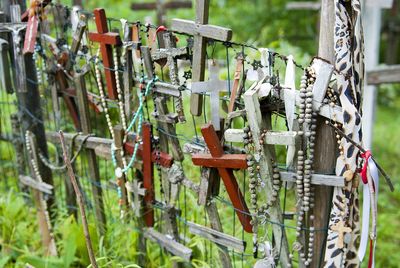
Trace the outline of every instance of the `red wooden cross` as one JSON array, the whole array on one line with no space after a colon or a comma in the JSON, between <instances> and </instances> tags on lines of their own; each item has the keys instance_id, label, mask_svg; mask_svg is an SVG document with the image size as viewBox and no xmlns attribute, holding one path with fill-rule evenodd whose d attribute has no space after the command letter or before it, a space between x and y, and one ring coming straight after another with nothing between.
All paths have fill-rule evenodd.
<instances>
[{"instance_id":1,"label":"red wooden cross","mask_svg":"<svg viewBox=\"0 0 400 268\"><path fill-rule=\"evenodd\" d=\"M154 163L156 163L163 167L168 168L172 166L173 162L173 158L169 154L155 150L153 150L151 136L152 138L152 127L150 123L144 122L142 128L142 143L138 149L137 155L142 158L143 164L143 186L146 190L144 198L145 207L144 212L144 218L146 226L150 227L154 226L154 217L153 204L155 200L154 191ZM134 149L134 145L131 143L126 143L124 146L125 151L132 156Z\"/></svg>"},{"instance_id":2,"label":"red wooden cross","mask_svg":"<svg viewBox=\"0 0 400 268\"><path fill-rule=\"evenodd\" d=\"M94 12L96 25L98 33L89 32L89 39L94 42L99 42L100 46L107 86L110 99L116 99L117 93L115 74L113 70L112 70L114 66L113 61L112 45L121 45L122 43L120 37L118 33L109 32L107 24L106 14L104 9L98 8L94 10Z\"/></svg>"},{"instance_id":3,"label":"red wooden cross","mask_svg":"<svg viewBox=\"0 0 400 268\"><path fill-rule=\"evenodd\" d=\"M212 168L217 168L218 172L224 183L231 201L236 211L238 217L243 227L246 232L252 233L251 217L246 203L233 173L233 169L243 169L247 168L246 154L224 154L223 148L220 143L220 141L212 124L206 124L200 129L211 154L195 154L191 157L194 165Z\"/></svg>"}]
</instances>

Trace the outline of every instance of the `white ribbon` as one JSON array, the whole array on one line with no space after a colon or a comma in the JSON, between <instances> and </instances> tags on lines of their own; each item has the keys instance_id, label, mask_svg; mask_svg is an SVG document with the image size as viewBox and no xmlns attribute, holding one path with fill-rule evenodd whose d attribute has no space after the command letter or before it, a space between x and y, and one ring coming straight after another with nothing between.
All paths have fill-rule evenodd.
<instances>
[{"instance_id":1,"label":"white ribbon","mask_svg":"<svg viewBox=\"0 0 400 268\"><path fill-rule=\"evenodd\" d=\"M285 75L284 87L289 89L286 91L284 91L285 110L289 131L293 131L293 124L295 117L295 95L296 97L295 90L295 67L293 58L292 54L287 57L287 63ZM295 150L296 150L295 146L288 146L288 149L286 159L286 164L288 167L292 166L295 154Z\"/></svg>"},{"instance_id":2,"label":"white ribbon","mask_svg":"<svg viewBox=\"0 0 400 268\"><path fill-rule=\"evenodd\" d=\"M372 234L376 236L376 222L377 206L379 183L379 176L378 169L371 156L368 160L368 169L367 176L371 176L373 182L375 187L375 197L372 197L371 186L372 185L366 184L363 185L363 205L362 226L360 246L358 252L358 256L361 263L365 256L366 252L369 242L369 232L370 212L371 209L375 215L372 216L374 217ZM373 248L375 253L376 239L375 237ZM374 268L374 258L372 266ZM371 198L375 199L371 201Z\"/></svg>"}]
</instances>

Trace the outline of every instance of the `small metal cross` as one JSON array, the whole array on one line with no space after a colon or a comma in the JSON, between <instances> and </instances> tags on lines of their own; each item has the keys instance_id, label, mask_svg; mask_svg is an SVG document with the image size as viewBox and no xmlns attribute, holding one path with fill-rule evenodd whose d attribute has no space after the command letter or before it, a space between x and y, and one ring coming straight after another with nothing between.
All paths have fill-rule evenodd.
<instances>
[{"instance_id":1,"label":"small metal cross","mask_svg":"<svg viewBox=\"0 0 400 268\"><path fill-rule=\"evenodd\" d=\"M191 89L192 93L203 93L210 92L211 116L211 121L216 131L220 130L220 118L219 109L220 107L219 102L220 92L228 92L228 85L227 81L223 81L219 79L219 68L214 60L209 60L208 66L209 68L209 81L205 82L196 82L192 83Z\"/></svg>"}]
</instances>

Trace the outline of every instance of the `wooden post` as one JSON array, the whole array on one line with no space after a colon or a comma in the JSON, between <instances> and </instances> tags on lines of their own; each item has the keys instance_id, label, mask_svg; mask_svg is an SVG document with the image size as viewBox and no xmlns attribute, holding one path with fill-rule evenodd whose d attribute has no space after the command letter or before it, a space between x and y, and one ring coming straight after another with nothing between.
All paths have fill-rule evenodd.
<instances>
[{"instance_id":1,"label":"wooden post","mask_svg":"<svg viewBox=\"0 0 400 268\"><path fill-rule=\"evenodd\" d=\"M325 118L319 116L317 122L315 145L314 166L315 173L328 174L334 173L335 169L337 145L334 130L325 124ZM334 63L334 24L335 16L334 1L328 0L322 0L321 5L320 31L318 56L328 60ZM315 201L314 212L316 210L314 224L315 229L326 229L329 221L330 207L333 191L333 187L319 185L315 185ZM324 262L319 260L324 260L324 254L327 232L316 232L315 235L314 252L311 267L317 267Z\"/></svg>"},{"instance_id":2,"label":"wooden post","mask_svg":"<svg viewBox=\"0 0 400 268\"><path fill-rule=\"evenodd\" d=\"M42 114L39 91L37 85L37 75L34 61L32 58L32 54L23 55L25 67L22 71L27 75L23 77L27 90L25 91L16 89L16 94L18 102L18 107L20 115L20 119L22 124L22 132L25 133L28 129L35 135L37 142L38 149L42 152L45 157L48 157L48 153ZM40 173L47 184L53 185L53 180L51 170L39 161L38 165ZM46 201L48 207L52 213L49 214L52 221L54 220L56 215L54 207L55 205L55 193L53 192ZM10 3L16 1L4 0L3 3L4 11L9 22L10 20ZM25 10L25 1L18 0L22 8L22 10ZM22 50L22 44L21 42L17 44L13 43L13 47L17 47ZM14 69L16 72L15 76L17 81L22 74L17 72L18 69ZM16 64L15 59L13 59L13 67Z\"/></svg>"},{"instance_id":3,"label":"wooden post","mask_svg":"<svg viewBox=\"0 0 400 268\"><path fill-rule=\"evenodd\" d=\"M100 235L104 235L106 228L106 219L104 209L100 176L96 156L94 150L86 150L86 155L88 163L89 172L90 178L96 183L92 183L92 189L95 206L96 218L98 222L98 228ZM84 74L80 74L78 73L75 78L76 93L78 101L78 105L80 118L80 122L82 131L85 135L91 134L92 129L91 126L86 86L84 76Z\"/></svg>"},{"instance_id":4,"label":"wooden post","mask_svg":"<svg viewBox=\"0 0 400 268\"><path fill-rule=\"evenodd\" d=\"M365 46L365 63L367 74L366 78L368 79L368 71L376 67L379 61L380 33L381 35L381 9L379 6L379 1L364 1L366 2L364 10L363 18L367 18L364 20ZM373 127L375 119L375 111L377 91L377 87L373 85L365 85L363 93L363 102L362 107L363 113L362 120L363 142L365 148L371 148L372 142Z\"/></svg>"}]
</instances>

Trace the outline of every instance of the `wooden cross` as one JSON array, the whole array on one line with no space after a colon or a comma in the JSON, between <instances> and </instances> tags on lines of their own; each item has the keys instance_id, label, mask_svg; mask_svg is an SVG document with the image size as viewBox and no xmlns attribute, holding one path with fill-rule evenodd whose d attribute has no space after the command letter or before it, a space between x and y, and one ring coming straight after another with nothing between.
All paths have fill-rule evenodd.
<instances>
[{"instance_id":1,"label":"wooden cross","mask_svg":"<svg viewBox=\"0 0 400 268\"><path fill-rule=\"evenodd\" d=\"M142 128L142 143L138 150L137 154L142 158L143 162L143 166L142 170L143 174L143 186L146 190L144 197L145 208L143 214L144 219L146 226L150 227L154 226L154 218L153 203L155 202L154 191L154 163L156 163L163 167L167 167L168 168L172 166L173 160L171 156L165 153L157 151L152 148L152 128L150 123L144 122ZM125 151L129 154L132 155L135 146L130 143L126 143L124 147Z\"/></svg>"},{"instance_id":2,"label":"wooden cross","mask_svg":"<svg viewBox=\"0 0 400 268\"><path fill-rule=\"evenodd\" d=\"M229 41L232 37L232 30L227 28L211 25L208 24L209 10L209 0L196 0L196 17L195 21L184 20L180 19L173 19L171 27L173 31L193 35L194 37L192 68L192 82L204 81L206 50L206 42L207 38L222 41ZM192 94L190 106L192 115L200 116L202 112L202 104L203 98L201 94Z\"/></svg>"},{"instance_id":3,"label":"wooden cross","mask_svg":"<svg viewBox=\"0 0 400 268\"><path fill-rule=\"evenodd\" d=\"M209 60L209 73L210 77L208 82L196 82L192 83L191 89L192 93L201 93L208 92L210 93L211 113L211 121L216 131L220 131L220 116L219 112L220 108L220 92L228 92L228 85L227 81L223 81L219 79L219 68L214 60Z\"/></svg>"},{"instance_id":4,"label":"wooden cross","mask_svg":"<svg viewBox=\"0 0 400 268\"><path fill-rule=\"evenodd\" d=\"M313 62L312 66L316 73L316 79L313 86L313 110L319 110L319 115L331 120L334 120L339 123L343 123L343 119L342 108L336 105L332 107L332 106L323 103L324 98L330 81L333 73L333 66L330 64L320 59L316 58ZM273 95L284 100L284 96L293 92L289 89L285 88L280 88L282 89L273 91ZM300 103L299 91L295 91L295 99L297 107Z\"/></svg>"},{"instance_id":5,"label":"wooden cross","mask_svg":"<svg viewBox=\"0 0 400 268\"><path fill-rule=\"evenodd\" d=\"M156 2L148 3L133 3L132 2L131 9L135 11L140 10L156 10L157 18L157 24L160 25L165 25L165 21L166 11L170 9L191 8L192 8L192 1L182 1L184 0L173 1L157 0Z\"/></svg>"},{"instance_id":6,"label":"wooden cross","mask_svg":"<svg viewBox=\"0 0 400 268\"><path fill-rule=\"evenodd\" d=\"M112 45L121 45L122 43L119 34L115 33L109 32L107 22L106 14L104 9L98 8L94 10L95 21L98 33L89 32L89 38L91 41L100 43L100 46L106 79L106 82L110 99L116 99L117 95L116 80L114 70L111 70L114 68L112 48Z\"/></svg>"},{"instance_id":7,"label":"wooden cross","mask_svg":"<svg viewBox=\"0 0 400 268\"><path fill-rule=\"evenodd\" d=\"M142 187L142 184L144 184L136 179L132 181L134 182L127 182L126 185L127 191L133 193L133 198L132 207L135 215L137 218L140 214L140 198L141 196L144 197L146 193L146 189Z\"/></svg>"},{"instance_id":8,"label":"wooden cross","mask_svg":"<svg viewBox=\"0 0 400 268\"><path fill-rule=\"evenodd\" d=\"M259 141L261 136L262 130L267 129L271 129L271 122L270 115L266 114L263 115L260 106L258 93L256 89L250 89L244 93L244 100L248 123L253 137L255 148L258 153L255 155L255 159L258 159L258 163L260 168L259 171L261 178L264 178L265 185L264 189L266 198L268 199L272 198L273 187L272 183L272 179L266 179L268 178L272 178L272 159L276 159L274 155L275 151L266 143L261 144ZM273 224L272 229L276 243L278 252L281 252L280 256L280 260L283 267L288 267L290 263L289 254L289 248L286 233L279 224ZM274 205L269 208L269 212L270 220L278 223L282 223L283 219L279 198L275 201Z\"/></svg>"},{"instance_id":9,"label":"wooden cross","mask_svg":"<svg viewBox=\"0 0 400 268\"><path fill-rule=\"evenodd\" d=\"M339 222L329 228L333 231L336 231L338 234L338 238L337 245L340 249L344 247L344 234L352 232L352 230L350 227L346 227L345 228L344 223L341 219Z\"/></svg>"},{"instance_id":10,"label":"wooden cross","mask_svg":"<svg viewBox=\"0 0 400 268\"><path fill-rule=\"evenodd\" d=\"M163 36L165 47L160 49L152 54L152 59L155 61L162 59L167 59L167 64L169 67L169 75L171 83L178 86L180 85L178 74L177 59L183 57L187 57L187 48L183 47L184 48L176 48L176 39L174 35L170 32L166 32ZM183 110L182 96L177 97L179 98L174 98L175 102L175 106L178 114L178 120L181 122L186 122Z\"/></svg>"},{"instance_id":11,"label":"wooden cross","mask_svg":"<svg viewBox=\"0 0 400 268\"><path fill-rule=\"evenodd\" d=\"M152 53L152 58L154 61L158 61L162 59L167 59L167 63L169 67L169 74L171 83L175 85L179 84L177 61L175 61L179 58L186 57L187 55L187 48L183 47L177 48L176 45L176 40L174 35L170 31L163 34L163 39L165 44L165 48L161 48L158 50Z\"/></svg>"},{"instance_id":12,"label":"wooden cross","mask_svg":"<svg viewBox=\"0 0 400 268\"><path fill-rule=\"evenodd\" d=\"M192 161L194 165L212 168L217 168L218 172L224 183L231 201L236 211L236 213L245 231L250 233L252 232L251 217L247 205L233 173L233 169L243 169L247 168L246 154L225 154L214 128L212 124L206 124L201 129L205 141L210 151L210 154L196 154L192 155Z\"/></svg>"}]
</instances>

